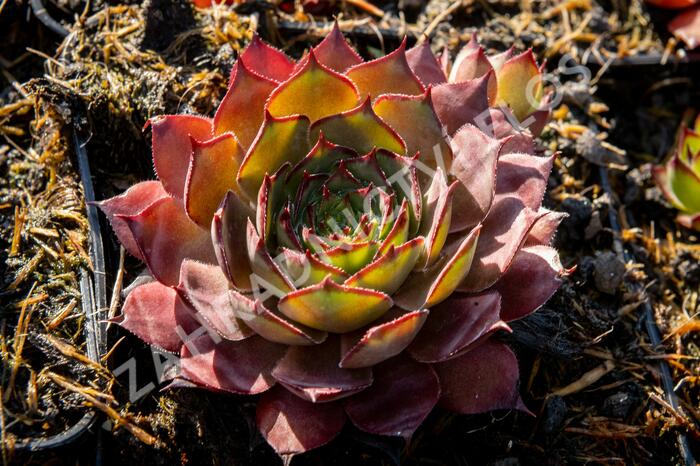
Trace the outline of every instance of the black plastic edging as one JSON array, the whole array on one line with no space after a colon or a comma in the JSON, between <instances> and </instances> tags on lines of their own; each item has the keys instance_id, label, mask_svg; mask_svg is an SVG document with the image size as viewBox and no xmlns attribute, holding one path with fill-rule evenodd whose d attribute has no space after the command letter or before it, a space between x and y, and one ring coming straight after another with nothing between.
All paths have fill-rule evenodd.
<instances>
[{"instance_id":1,"label":"black plastic edging","mask_svg":"<svg viewBox=\"0 0 700 466\"><path fill-rule=\"evenodd\" d=\"M91 175L85 145L74 131L73 139L86 205L89 234L89 253L93 268L92 272L81 268L80 284L82 309L85 317L84 332L86 343L86 350L88 357L94 361L99 362L100 356L106 352L106 328L104 324L107 317L107 293L105 271L105 264L101 230L97 208L93 203L95 199ZM19 439L14 446L15 451L37 452L67 445L79 439L94 425L97 419L97 414L94 410L90 410L75 424L63 432L45 438L29 439Z\"/></svg>"}]
</instances>

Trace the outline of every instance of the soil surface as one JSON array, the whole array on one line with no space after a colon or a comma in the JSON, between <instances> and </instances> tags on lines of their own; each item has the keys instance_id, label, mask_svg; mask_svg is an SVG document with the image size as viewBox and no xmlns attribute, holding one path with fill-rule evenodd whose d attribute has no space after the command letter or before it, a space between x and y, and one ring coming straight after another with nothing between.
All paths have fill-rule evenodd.
<instances>
[{"instance_id":1,"label":"soil surface","mask_svg":"<svg viewBox=\"0 0 700 466\"><path fill-rule=\"evenodd\" d=\"M3 464L281 464L254 427L254 399L194 390L163 390L158 378L167 359L115 325L108 326L108 351L98 363L87 360L80 287L81 273L92 268L84 199L75 151L75 139L86 143L97 199L113 196L138 180L152 178L149 135L141 129L149 117L166 113L212 113L224 93L232 63L255 31L296 58L319 40L333 15L363 56L373 58L396 46L405 33L411 44L427 33L436 53L446 46L453 57L475 32L490 50L532 47L561 85L562 99L539 141L541 153L558 152L544 205L567 214L555 241L565 267L576 267L555 296L537 313L513 324L514 333L506 338L520 359L522 397L534 416L508 411L463 417L436 409L407 445L401 440L368 435L348 426L338 438L322 448L295 458L294 465L432 465L683 464L681 437L700 458L700 338L698 332L700 235L674 223L676 213L654 185L649 169L668 155L685 110L700 101L700 65L664 32L665 13L648 9L639 1L392 1L370 2L385 12L382 18L348 0L313 14L294 9L294 2L251 2L196 11L187 1L46 1L46 11L57 23L40 22L25 2L10 0L0 7L0 241L0 351L3 366L0 391ZM106 264L111 316L118 312L119 292L142 272L142 264L121 255L115 239L104 224ZM48 451L28 451L26 442L62 433L92 409L98 419L76 443ZM564 54L588 66L593 82L585 85L556 68ZM678 399L679 407L668 405L664 371ZM654 345L648 328L658 328L662 344ZM123 369L131 358L138 362L133 371ZM632 65L639 57L656 64ZM71 31L65 38L55 26Z\"/></svg>"}]
</instances>

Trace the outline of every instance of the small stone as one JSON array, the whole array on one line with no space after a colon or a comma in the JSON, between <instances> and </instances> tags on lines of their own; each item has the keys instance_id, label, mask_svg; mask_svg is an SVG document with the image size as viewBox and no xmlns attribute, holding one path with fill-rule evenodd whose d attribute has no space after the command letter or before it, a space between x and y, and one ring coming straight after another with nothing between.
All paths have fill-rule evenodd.
<instances>
[{"instance_id":1,"label":"small stone","mask_svg":"<svg viewBox=\"0 0 700 466\"><path fill-rule=\"evenodd\" d=\"M550 435L556 434L560 432L565 422L568 411L566 403L562 397L554 395L548 399L544 411L542 425L541 423L542 430L545 434Z\"/></svg>"},{"instance_id":2,"label":"small stone","mask_svg":"<svg viewBox=\"0 0 700 466\"><path fill-rule=\"evenodd\" d=\"M635 407L639 405L641 399L639 395L639 386L633 385L625 390L609 396L603 403L602 414L608 417L624 420L631 414Z\"/></svg>"},{"instance_id":3,"label":"small stone","mask_svg":"<svg viewBox=\"0 0 700 466\"><path fill-rule=\"evenodd\" d=\"M625 272L625 265L614 252L608 251L603 253L597 253L594 262L594 271L593 275L596 288L600 291L607 294L614 295L620 286L623 280Z\"/></svg>"},{"instance_id":4,"label":"small stone","mask_svg":"<svg viewBox=\"0 0 700 466\"><path fill-rule=\"evenodd\" d=\"M590 221L592 213L592 204L586 197L577 197L573 196L565 199L560 206L560 210L570 215L562 221L561 226L566 233L569 239L574 240L583 240L585 229Z\"/></svg>"}]
</instances>

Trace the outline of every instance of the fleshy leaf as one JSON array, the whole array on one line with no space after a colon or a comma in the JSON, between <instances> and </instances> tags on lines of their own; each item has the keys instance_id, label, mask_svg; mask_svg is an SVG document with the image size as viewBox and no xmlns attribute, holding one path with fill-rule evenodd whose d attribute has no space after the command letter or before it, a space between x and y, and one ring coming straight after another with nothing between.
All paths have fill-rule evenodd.
<instances>
[{"instance_id":1,"label":"fleshy leaf","mask_svg":"<svg viewBox=\"0 0 700 466\"><path fill-rule=\"evenodd\" d=\"M379 255L385 254L392 246L397 247L402 244L405 243L408 237L410 222L409 224L408 201L404 200L394 220L394 223L391 229L383 241L377 253Z\"/></svg>"},{"instance_id":2,"label":"fleshy leaf","mask_svg":"<svg viewBox=\"0 0 700 466\"><path fill-rule=\"evenodd\" d=\"M267 442L288 464L293 456L319 447L327 443L340 433L345 422L345 416L341 404L333 403L315 404L300 398L281 387L276 387L262 395L257 404L256 421L258 428Z\"/></svg>"},{"instance_id":3,"label":"fleshy leaf","mask_svg":"<svg viewBox=\"0 0 700 466\"><path fill-rule=\"evenodd\" d=\"M172 196L178 199L183 199L185 185L192 149L191 138L204 141L213 138L212 121L208 118L192 115L167 115L149 120L152 131L152 156L156 173L166 191Z\"/></svg>"},{"instance_id":4,"label":"fleshy leaf","mask_svg":"<svg viewBox=\"0 0 700 466\"><path fill-rule=\"evenodd\" d=\"M406 57L409 65L415 74L422 82L426 86L432 86L441 84L447 81L446 77L442 69L440 64L431 49L428 41L425 41L421 44L417 45L406 52Z\"/></svg>"},{"instance_id":5,"label":"fleshy leaf","mask_svg":"<svg viewBox=\"0 0 700 466\"><path fill-rule=\"evenodd\" d=\"M460 182L455 190L450 228L451 233L462 231L475 225L482 221L491 207L495 193L498 156L504 140L498 140L488 136L472 125L465 125L454 136L451 143L455 154L451 172Z\"/></svg>"},{"instance_id":6,"label":"fleshy leaf","mask_svg":"<svg viewBox=\"0 0 700 466\"><path fill-rule=\"evenodd\" d=\"M447 83L434 87L431 92L433 106L439 118L449 135L453 135L463 126L468 123L479 126L487 121L484 115L488 116L489 103L488 98L488 83L491 75L487 74L479 78L456 83Z\"/></svg>"},{"instance_id":7,"label":"fleshy leaf","mask_svg":"<svg viewBox=\"0 0 700 466\"><path fill-rule=\"evenodd\" d=\"M201 228L188 218L180 203L172 197L166 197L157 201L139 213L130 216L118 215L119 218L126 222L132 233L146 264L153 275L157 280L167 285L178 285L180 265L184 259L188 258L208 263L215 263L216 259L209 231Z\"/></svg>"},{"instance_id":8,"label":"fleshy leaf","mask_svg":"<svg viewBox=\"0 0 700 466\"><path fill-rule=\"evenodd\" d=\"M144 260L127 222L119 216L131 216L137 214L155 202L169 196L163 188L161 183L157 181L144 181L136 184L120 195L101 201L97 204L107 217L112 227L120 242L131 255L143 261Z\"/></svg>"},{"instance_id":9,"label":"fleshy leaf","mask_svg":"<svg viewBox=\"0 0 700 466\"><path fill-rule=\"evenodd\" d=\"M375 255L378 249L378 245L373 242L368 241L358 243L345 245L341 245L319 254L321 260L350 274L354 274L370 262Z\"/></svg>"},{"instance_id":10,"label":"fleshy leaf","mask_svg":"<svg viewBox=\"0 0 700 466\"><path fill-rule=\"evenodd\" d=\"M375 380L371 387L348 400L345 404L346 411L352 422L360 429L374 434L410 438L438 402L441 391L438 377L430 365L418 363L405 357L390 360L377 367Z\"/></svg>"},{"instance_id":11,"label":"fleshy leaf","mask_svg":"<svg viewBox=\"0 0 700 466\"><path fill-rule=\"evenodd\" d=\"M460 50L453 63L449 78L449 82L460 82L481 77L493 70L493 66L487 57L483 49L477 42L475 35L473 35L469 43ZM495 85L495 74L493 77Z\"/></svg>"},{"instance_id":12,"label":"fleshy leaf","mask_svg":"<svg viewBox=\"0 0 700 466\"><path fill-rule=\"evenodd\" d=\"M481 240L477 246L473 263L470 271L463 283L459 287L460 291L473 292L481 291L492 285L500 278L510 265L513 258L523 243L528 232L540 214L526 207L520 198L506 196L496 200L483 225Z\"/></svg>"},{"instance_id":13,"label":"fleshy leaf","mask_svg":"<svg viewBox=\"0 0 700 466\"><path fill-rule=\"evenodd\" d=\"M383 293L372 290L349 287L335 283L330 278L326 278L321 283L289 293L281 299L278 305L280 311L288 317L309 327L330 332L339 333L349 332L365 325L378 318L388 310L393 303L390 297Z\"/></svg>"},{"instance_id":14,"label":"fleshy leaf","mask_svg":"<svg viewBox=\"0 0 700 466\"><path fill-rule=\"evenodd\" d=\"M387 252L383 254L376 260L359 271L345 281L345 286L374 289L391 295L402 285L408 275L415 267L423 247L424 241L423 237L418 237L398 247L390 246Z\"/></svg>"},{"instance_id":15,"label":"fleshy leaf","mask_svg":"<svg viewBox=\"0 0 700 466\"><path fill-rule=\"evenodd\" d=\"M248 297L233 290L228 290L231 307L235 310L236 316L259 335L272 342L288 345L312 345L322 343L328 335L323 332L305 327L290 321L278 313L269 309L259 301L254 301Z\"/></svg>"},{"instance_id":16,"label":"fleshy leaf","mask_svg":"<svg viewBox=\"0 0 700 466\"><path fill-rule=\"evenodd\" d=\"M470 270L481 229L480 225L472 230L464 239L452 243L445 247L445 253L441 260L428 270L412 274L394 298L397 305L407 310L412 310L431 307L443 301L453 293Z\"/></svg>"},{"instance_id":17,"label":"fleshy leaf","mask_svg":"<svg viewBox=\"0 0 700 466\"><path fill-rule=\"evenodd\" d=\"M555 155L548 157L541 157L528 154L506 154L499 158L497 169L496 190L496 196L515 196L522 200L524 205L534 211L540 208Z\"/></svg>"},{"instance_id":18,"label":"fleshy leaf","mask_svg":"<svg viewBox=\"0 0 700 466\"><path fill-rule=\"evenodd\" d=\"M372 108L370 99L366 99L362 104L355 108L337 115L330 116L315 122L311 127L311 140L317 140L321 131L329 141L353 149L358 153L365 154L376 148L382 148L402 155L406 154L406 147L402 138L388 125L380 118L376 114Z\"/></svg>"},{"instance_id":19,"label":"fleshy leaf","mask_svg":"<svg viewBox=\"0 0 700 466\"><path fill-rule=\"evenodd\" d=\"M186 181L185 192L185 208L190 218L203 228L210 228L211 221L223 198L229 190L238 191L238 187L234 175L238 170L243 157L243 150L232 133L225 133L220 136L205 142L191 141L193 149Z\"/></svg>"},{"instance_id":20,"label":"fleshy leaf","mask_svg":"<svg viewBox=\"0 0 700 466\"><path fill-rule=\"evenodd\" d=\"M275 364L284 353L286 347L268 341L258 336L254 336L241 341L234 341L222 340L215 343L209 335L204 334L185 343L182 349L180 362L182 377L206 388L240 394L257 394L266 391L275 384L275 379L271 375L271 371Z\"/></svg>"},{"instance_id":21,"label":"fleshy leaf","mask_svg":"<svg viewBox=\"0 0 700 466\"><path fill-rule=\"evenodd\" d=\"M455 182L448 186L445 180L445 176L439 167L432 180L431 186L426 193L423 204L423 218L419 232L426 237L425 250L420 264L422 269L428 267L436 261L440 254L447 238L451 222L453 198L458 182Z\"/></svg>"},{"instance_id":22,"label":"fleshy leaf","mask_svg":"<svg viewBox=\"0 0 700 466\"><path fill-rule=\"evenodd\" d=\"M305 171L310 174L329 173L338 161L357 157L357 153L351 149L329 142L321 132L315 145L306 156L293 167L287 177L288 188L290 192L295 192L301 182Z\"/></svg>"},{"instance_id":23,"label":"fleshy leaf","mask_svg":"<svg viewBox=\"0 0 700 466\"><path fill-rule=\"evenodd\" d=\"M279 117L298 114L307 116L313 122L327 116L343 112L356 107L359 97L354 85L348 78L329 69L319 63L312 50L307 56L301 68L291 78L280 85L272 94L267 104L267 110L272 116ZM319 96L323 96L320 102Z\"/></svg>"},{"instance_id":24,"label":"fleshy leaf","mask_svg":"<svg viewBox=\"0 0 700 466\"><path fill-rule=\"evenodd\" d=\"M420 310L409 312L402 311L397 307L383 315L380 321L365 331L341 335L342 351L343 356L340 362L340 367L345 368L371 367L402 352L413 340L423 326L428 316L428 310Z\"/></svg>"},{"instance_id":25,"label":"fleshy leaf","mask_svg":"<svg viewBox=\"0 0 700 466\"><path fill-rule=\"evenodd\" d=\"M405 38L400 47L388 54L375 60L359 64L347 70L346 74L356 85L362 98L376 98L383 94L421 95L425 89L420 81L412 71L406 57L406 42Z\"/></svg>"},{"instance_id":26,"label":"fleshy leaf","mask_svg":"<svg viewBox=\"0 0 700 466\"><path fill-rule=\"evenodd\" d=\"M384 95L376 100L373 107L375 112L404 138L407 154L414 154L418 151L421 155L421 161L431 168L441 167L444 171L448 172L452 161L452 151L443 132L442 126L432 106L431 94L432 90L430 89L422 96Z\"/></svg>"},{"instance_id":27,"label":"fleshy leaf","mask_svg":"<svg viewBox=\"0 0 700 466\"><path fill-rule=\"evenodd\" d=\"M341 269L321 261L307 250L305 254L300 252L287 249L282 249L282 255L283 259L280 264L297 288L309 286L320 282L327 277L338 283L342 283L348 278L348 274Z\"/></svg>"},{"instance_id":28,"label":"fleshy leaf","mask_svg":"<svg viewBox=\"0 0 700 466\"><path fill-rule=\"evenodd\" d=\"M248 222L254 215L252 210L233 192L228 192L222 202L221 206L214 216L212 223L212 238L218 263L235 288L241 290L248 291L252 290L250 277L252 273L247 251L246 228Z\"/></svg>"},{"instance_id":29,"label":"fleshy leaf","mask_svg":"<svg viewBox=\"0 0 700 466\"><path fill-rule=\"evenodd\" d=\"M518 391L519 373L517 359L511 350L504 344L489 340L468 353L453 359L433 365L439 379L442 390L440 405L450 410L464 414L474 414L499 409L519 409L527 411L520 398Z\"/></svg>"},{"instance_id":30,"label":"fleshy leaf","mask_svg":"<svg viewBox=\"0 0 700 466\"><path fill-rule=\"evenodd\" d=\"M343 73L349 68L363 62L362 58L358 55L356 51L350 46L340 30L336 21L332 30L313 50L319 62L331 69L339 73Z\"/></svg>"},{"instance_id":31,"label":"fleshy leaf","mask_svg":"<svg viewBox=\"0 0 700 466\"><path fill-rule=\"evenodd\" d=\"M119 318L119 325L131 332L148 344L173 352L178 352L183 343L183 337L201 326L192 316L193 312L180 298L175 290L158 282L154 281L139 286L133 289L126 298L122 308L122 314Z\"/></svg>"},{"instance_id":32,"label":"fleshy leaf","mask_svg":"<svg viewBox=\"0 0 700 466\"><path fill-rule=\"evenodd\" d=\"M327 341L316 346L298 346L290 347L284 356L278 363L272 372L275 379L296 395L313 402L328 402L354 394L370 386L372 382L372 372L370 368L352 369L344 369L339 367L340 355L340 345L338 337L330 337Z\"/></svg>"},{"instance_id":33,"label":"fleshy leaf","mask_svg":"<svg viewBox=\"0 0 700 466\"><path fill-rule=\"evenodd\" d=\"M527 246L542 245L550 245L554 238L557 229L562 220L569 215L565 213L552 211L545 208L540 208L538 215L539 217L533 225L528 234L525 245Z\"/></svg>"},{"instance_id":34,"label":"fleshy leaf","mask_svg":"<svg viewBox=\"0 0 700 466\"><path fill-rule=\"evenodd\" d=\"M247 242L248 257L253 274L250 281L254 281L253 287L255 292L257 292L257 285L261 286L274 295L279 297L295 289L289 277L284 274L270 256L266 248L264 241L258 234L249 218L246 232Z\"/></svg>"},{"instance_id":35,"label":"fleshy leaf","mask_svg":"<svg viewBox=\"0 0 700 466\"><path fill-rule=\"evenodd\" d=\"M247 150L257 134L263 122L265 105L272 91L278 86L277 82L252 72L245 66L243 60L238 60L232 71L228 90L217 110L214 119L214 132L218 135L229 131L234 133L243 148Z\"/></svg>"},{"instance_id":36,"label":"fleshy leaf","mask_svg":"<svg viewBox=\"0 0 700 466\"><path fill-rule=\"evenodd\" d=\"M519 121L523 121L531 113L538 109L543 92L543 84L540 70L536 63L532 49L507 60L500 69L496 71L498 83L498 89L496 105L507 105Z\"/></svg>"},{"instance_id":37,"label":"fleshy leaf","mask_svg":"<svg viewBox=\"0 0 700 466\"><path fill-rule=\"evenodd\" d=\"M185 300L190 303L197 313L197 317L202 319L227 340L241 340L250 336L254 333L241 321L237 318L229 298L229 281L217 265L202 264L191 260L184 260L180 270L180 281L178 287L178 291Z\"/></svg>"},{"instance_id":38,"label":"fleshy leaf","mask_svg":"<svg viewBox=\"0 0 700 466\"><path fill-rule=\"evenodd\" d=\"M684 208L682 210L689 212L700 212L700 195L697 194L700 192L700 175L694 173L677 155L668 163L667 168L669 172L669 181L672 191Z\"/></svg>"},{"instance_id":39,"label":"fleshy leaf","mask_svg":"<svg viewBox=\"0 0 700 466\"><path fill-rule=\"evenodd\" d=\"M499 292L502 298L501 317L507 322L527 316L541 306L552 296L562 283L561 277L566 273L561 264L556 250L547 246L535 246L525 247L517 253L510 268L494 286L495 290Z\"/></svg>"},{"instance_id":40,"label":"fleshy leaf","mask_svg":"<svg viewBox=\"0 0 700 466\"><path fill-rule=\"evenodd\" d=\"M453 358L474 347L484 339L498 330L509 330L508 326L500 319L501 298L497 292L490 291L481 295L471 296L454 296L431 309L431 317L408 349L409 354L418 361L425 363L434 363L443 361Z\"/></svg>"},{"instance_id":41,"label":"fleshy leaf","mask_svg":"<svg viewBox=\"0 0 700 466\"><path fill-rule=\"evenodd\" d=\"M257 34L254 34L253 39L242 53L239 59L248 69L264 77L280 82L284 81L292 74L294 67L294 63L282 52L261 40Z\"/></svg>"},{"instance_id":42,"label":"fleshy leaf","mask_svg":"<svg viewBox=\"0 0 700 466\"><path fill-rule=\"evenodd\" d=\"M239 170L237 180L244 193L251 199L256 199L260 187L265 175L275 173L285 162L296 163L304 157L309 151L308 139L309 121L307 117L301 116L293 116L281 118L275 118L267 113L263 125L245 157Z\"/></svg>"},{"instance_id":43,"label":"fleshy leaf","mask_svg":"<svg viewBox=\"0 0 700 466\"><path fill-rule=\"evenodd\" d=\"M673 191L670 181L670 164L665 164L667 165L654 166L652 171L656 184L661 190L668 201L676 208L680 210L685 210L685 206L681 202Z\"/></svg>"}]
</instances>

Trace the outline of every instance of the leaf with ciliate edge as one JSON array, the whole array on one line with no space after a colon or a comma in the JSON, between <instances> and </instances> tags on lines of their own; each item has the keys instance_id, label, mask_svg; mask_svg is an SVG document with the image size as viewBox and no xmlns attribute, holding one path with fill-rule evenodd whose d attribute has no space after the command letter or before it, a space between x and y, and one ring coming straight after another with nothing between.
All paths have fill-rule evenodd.
<instances>
[{"instance_id":1,"label":"leaf with ciliate edge","mask_svg":"<svg viewBox=\"0 0 700 466\"><path fill-rule=\"evenodd\" d=\"M377 291L359 288L355 288L337 284L327 277L318 284L289 293L281 299L278 305L280 311L288 317L312 328L335 333L343 333L355 330L373 321L385 313L393 304L392 299L387 295Z\"/></svg>"},{"instance_id":2,"label":"leaf with ciliate edge","mask_svg":"<svg viewBox=\"0 0 700 466\"><path fill-rule=\"evenodd\" d=\"M187 258L207 263L215 263L216 259L209 232L199 227L188 218L180 202L170 197L165 197L157 201L139 213L131 216L118 215L118 217L127 223L138 246L142 256L153 276L164 284L174 286L178 284L180 265Z\"/></svg>"},{"instance_id":3,"label":"leaf with ciliate edge","mask_svg":"<svg viewBox=\"0 0 700 466\"><path fill-rule=\"evenodd\" d=\"M480 224L472 230L467 236L458 241L454 241L446 247L444 256L429 269L411 275L393 298L397 305L407 310L413 310L430 307L439 303L452 294L469 271L473 260L474 252L477 246L481 228Z\"/></svg>"},{"instance_id":4,"label":"leaf with ciliate edge","mask_svg":"<svg viewBox=\"0 0 700 466\"><path fill-rule=\"evenodd\" d=\"M507 322L527 316L547 302L560 286L562 282L562 276L566 275L567 271L563 269L556 250L549 246L527 246L517 253L509 269L493 287L502 296L501 317Z\"/></svg>"},{"instance_id":5,"label":"leaf with ciliate edge","mask_svg":"<svg viewBox=\"0 0 700 466\"><path fill-rule=\"evenodd\" d=\"M248 257L246 229L247 223L254 214L248 205L241 200L235 193L229 191L224 198L219 209L215 214L212 223L211 234L218 263L235 288L246 291L252 290L250 278L252 271Z\"/></svg>"},{"instance_id":6,"label":"leaf with ciliate edge","mask_svg":"<svg viewBox=\"0 0 700 466\"><path fill-rule=\"evenodd\" d=\"M310 130L311 140L317 140L322 131L326 139L336 144L352 149L361 154L366 154L375 149L385 149L404 156L407 149L402 138L374 112L369 97L361 104L355 108L339 114L330 116L313 123Z\"/></svg>"},{"instance_id":7,"label":"leaf with ciliate edge","mask_svg":"<svg viewBox=\"0 0 700 466\"><path fill-rule=\"evenodd\" d=\"M432 86L441 84L447 81L446 77L438 60L433 53L427 40L422 43L417 45L406 52L406 57L410 67L425 86Z\"/></svg>"},{"instance_id":8,"label":"leaf with ciliate edge","mask_svg":"<svg viewBox=\"0 0 700 466\"><path fill-rule=\"evenodd\" d=\"M341 74L351 67L359 64L363 62L362 58L359 55L348 43L341 31L336 20L331 32L313 49L315 55L320 63Z\"/></svg>"},{"instance_id":9,"label":"leaf with ciliate edge","mask_svg":"<svg viewBox=\"0 0 700 466\"><path fill-rule=\"evenodd\" d=\"M500 409L517 409L528 412L522 401L518 392L519 371L517 359L511 350L504 344L491 339L474 349L461 356L433 365L439 379L442 392L440 399L440 405L450 410L464 414L475 414Z\"/></svg>"},{"instance_id":10,"label":"leaf with ciliate edge","mask_svg":"<svg viewBox=\"0 0 700 466\"><path fill-rule=\"evenodd\" d=\"M275 295L279 296L294 290L295 288L289 277L286 276L279 267L272 259L267 250L263 239L258 234L250 219L249 218L246 232L247 240L248 259L253 273L251 280L255 292L256 286L260 286Z\"/></svg>"},{"instance_id":11,"label":"leaf with ciliate edge","mask_svg":"<svg viewBox=\"0 0 700 466\"><path fill-rule=\"evenodd\" d=\"M236 316L259 335L272 342L288 345L312 345L322 343L327 337L326 333L311 329L289 320L275 310L269 309L259 301L254 301L247 296L232 290L228 290L230 304Z\"/></svg>"},{"instance_id":12,"label":"leaf with ciliate edge","mask_svg":"<svg viewBox=\"0 0 700 466\"><path fill-rule=\"evenodd\" d=\"M341 347L343 356L340 362L340 367L349 368L370 367L399 354L411 343L423 326L429 314L429 310L420 310L408 312L404 311L399 308L393 308L367 329L341 335Z\"/></svg>"},{"instance_id":13,"label":"leaf with ciliate edge","mask_svg":"<svg viewBox=\"0 0 700 466\"><path fill-rule=\"evenodd\" d=\"M458 289L465 292L479 292L496 283L509 267L515 255L525 240L530 229L541 214L526 207L518 197L502 197L495 201L493 206L483 225L480 240L476 248L474 259L469 273Z\"/></svg>"},{"instance_id":14,"label":"leaf with ciliate edge","mask_svg":"<svg viewBox=\"0 0 700 466\"><path fill-rule=\"evenodd\" d=\"M370 97L376 98L383 94L421 95L425 90L423 85L413 72L406 58L406 42L405 38L399 48L384 56L374 60L356 65L346 71L346 76L354 82L358 89L362 99Z\"/></svg>"},{"instance_id":15,"label":"leaf with ciliate edge","mask_svg":"<svg viewBox=\"0 0 700 466\"><path fill-rule=\"evenodd\" d=\"M219 266L199 263L195 261L185 260L180 268L180 280L177 289L183 298L192 305L198 316L200 317L225 339L237 341L250 337L254 333L243 322L238 319L229 299L229 282Z\"/></svg>"},{"instance_id":16,"label":"leaf with ciliate edge","mask_svg":"<svg viewBox=\"0 0 700 466\"><path fill-rule=\"evenodd\" d=\"M152 133L152 157L156 173L166 191L172 196L178 199L183 199L186 179L190 162L190 156L192 152L191 138L203 141L213 138L213 128L211 119L193 115L168 115L152 118L149 122Z\"/></svg>"},{"instance_id":17,"label":"leaf with ciliate edge","mask_svg":"<svg viewBox=\"0 0 700 466\"><path fill-rule=\"evenodd\" d=\"M350 276L341 269L335 267L320 260L308 250L304 253L284 248L283 247L282 252L282 260L279 265L291 279L297 288L300 288L313 285L322 281L327 277L338 283L343 283Z\"/></svg>"},{"instance_id":18,"label":"leaf with ciliate edge","mask_svg":"<svg viewBox=\"0 0 700 466\"><path fill-rule=\"evenodd\" d=\"M452 151L444 135L442 126L432 106L431 94L432 90L428 89L424 95L420 96L390 95L384 95L376 99L373 107L376 114L380 117L403 137L409 154L421 153L420 160L431 168L441 167L445 172L449 171L453 156Z\"/></svg>"},{"instance_id":19,"label":"leaf with ciliate edge","mask_svg":"<svg viewBox=\"0 0 700 466\"><path fill-rule=\"evenodd\" d=\"M107 217L112 227L120 242L131 255L143 261L144 260L127 222L119 216L131 216L137 214L155 202L168 196L159 181L144 181L136 184L120 195L98 202L97 205Z\"/></svg>"},{"instance_id":20,"label":"leaf with ciliate edge","mask_svg":"<svg viewBox=\"0 0 700 466\"><path fill-rule=\"evenodd\" d=\"M265 105L272 91L278 86L277 82L251 72L245 65L243 61L239 60L235 63L232 71L228 90L217 110L213 120L214 132L218 135L229 131L234 133L242 147L247 150L256 137L263 122Z\"/></svg>"},{"instance_id":21,"label":"leaf with ciliate edge","mask_svg":"<svg viewBox=\"0 0 700 466\"><path fill-rule=\"evenodd\" d=\"M243 161L237 176L237 180L243 192L252 200L256 199L261 185L266 174L274 173L286 162L294 164L303 158L309 151L308 139L309 119L304 116L292 116L277 118L267 114L260 130Z\"/></svg>"},{"instance_id":22,"label":"leaf with ciliate edge","mask_svg":"<svg viewBox=\"0 0 700 466\"><path fill-rule=\"evenodd\" d=\"M237 173L244 154L240 145L232 133L226 133L211 140L202 142L192 139L191 144L193 148L185 185L184 203L186 211L191 220L204 228L209 228L214 215L226 193L230 190L238 193L238 186L232 173Z\"/></svg>"},{"instance_id":23,"label":"leaf with ciliate edge","mask_svg":"<svg viewBox=\"0 0 700 466\"><path fill-rule=\"evenodd\" d=\"M346 369L339 367L340 357L340 343L338 337L330 336L326 341L316 346L295 346L289 347L285 355L277 364L272 372L276 380L296 395L314 403L329 402L355 394L369 387L373 380L371 368Z\"/></svg>"},{"instance_id":24,"label":"leaf with ciliate edge","mask_svg":"<svg viewBox=\"0 0 700 466\"><path fill-rule=\"evenodd\" d=\"M294 67L294 63L287 55L261 40L257 34L254 34L252 40L241 54L239 60L243 62L248 69L260 75L278 82L284 81L292 74Z\"/></svg>"},{"instance_id":25,"label":"leaf with ciliate edge","mask_svg":"<svg viewBox=\"0 0 700 466\"><path fill-rule=\"evenodd\" d=\"M498 89L496 101L496 105L507 105L513 112L518 121L523 121L530 114L537 110L542 97L543 89L542 74L536 62L532 49L509 59L496 71L498 83Z\"/></svg>"},{"instance_id":26,"label":"leaf with ciliate edge","mask_svg":"<svg viewBox=\"0 0 700 466\"><path fill-rule=\"evenodd\" d=\"M434 363L443 361L453 358L495 332L499 330L509 330L506 324L500 318L501 298L497 292L491 291L480 295L472 296L453 296L432 308L430 318L408 349L408 353L419 362L428 363Z\"/></svg>"},{"instance_id":27,"label":"leaf with ciliate edge","mask_svg":"<svg viewBox=\"0 0 700 466\"><path fill-rule=\"evenodd\" d=\"M421 236L409 241L398 247L391 246L387 252L343 282L347 286L373 289L391 295L401 286L410 272L414 269L423 248L424 240Z\"/></svg>"},{"instance_id":28,"label":"leaf with ciliate edge","mask_svg":"<svg viewBox=\"0 0 700 466\"><path fill-rule=\"evenodd\" d=\"M345 422L346 417L341 404L334 403L315 404L298 397L281 387L276 387L262 395L257 405L256 422L258 428L267 442L288 465L293 456L319 447L329 442L339 434Z\"/></svg>"},{"instance_id":29,"label":"leaf with ciliate edge","mask_svg":"<svg viewBox=\"0 0 700 466\"><path fill-rule=\"evenodd\" d=\"M552 245L556 231L562 220L568 216L568 214L549 210L541 207L538 212L539 217L535 222L530 230L526 239L525 246L544 245Z\"/></svg>"},{"instance_id":30,"label":"leaf with ciliate edge","mask_svg":"<svg viewBox=\"0 0 700 466\"><path fill-rule=\"evenodd\" d=\"M284 353L286 347L268 341L258 336L254 336L241 341L222 340L215 343L207 333L185 342L182 347L180 363L182 377L198 385L206 388L240 394L259 394L269 389L276 383L271 374L271 370Z\"/></svg>"},{"instance_id":31,"label":"leaf with ciliate edge","mask_svg":"<svg viewBox=\"0 0 700 466\"><path fill-rule=\"evenodd\" d=\"M133 289L126 298L122 308L122 313L116 322L148 344L172 352L178 352L183 342L176 330L179 326L184 334L189 334L199 328L200 324L192 316L194 312L186 303L182 301L175 290L158 282L154 281L139 286Z\"/></svg>"},{"instance_id":32,"label":"leaf with ciliate edge","mask_svg":"<svg viewBox=\"0 0 700 466\"><path fill-rule=\"evenodd\" d=\"M450 233L462 231L482 222L491 207L496 189L497 165L499 155L504 141L492 138L484 134L477 128L468 124L463 127L456 133L451 142L455 155L451 170L451 174L460 182L455 189L451 222L450 227Z\"/></svg>"},{"instance_id":33,"label":"leaf with ciliate edge","mask_svg":"<svg viewBox=\"0 0 700 466\"><path fill-rule=\"evenodd\" d=\"M345 410L354 425L364 431L379 435L400 436L409 439L437 403L441 392L440 384L435 372L430 365L419 363L405 357L399 357L387 361L377 366L375 380L371 387L347 400L345 404Z\"/></svg>"},{"instance_id":34,"label":"leaf with ciliate edge","mask_svg":"<svg viewBox=\"0 0 700 466\"><path fill-rule=\"evenodd\" d=\"M455 83L445 83L432 88L431 97L435 112L450 136L454 135L461 127L468 123L478 125L479 116L488 115L489 104L488 99L488 86L490 74L471 80Z\"/></svg>"},{"instance_id":35,"label":"leaf with ciliate edge","mask_svg":"<svg viewBox=\"0 0 700 466\"><path fill-rule=\"evenodd\" d=\"M547 182L556 154L549 157L541 157L528 154L513 153L500 156L498 162L496 180L496 196L516 196L523 201L524 205L533 210L539 209L546 189Z\"/></svg>"},{"instance_id":36,"label":"leaf with ciliate edge","mask_svg":"<svg viewBox=\"0 0 700 466\"><path fill-rule=\"evenodd\" d=\"M266 110L272 115L278 117L300 114L308 117L313 122L327 116L343 112L353 108L357 106L359 99L357 91L353 83L345 76L337 73L319 63L313 51L311 51L304 60L300 69L290 78L273 91L266 105ZM319 102L319 95L325 95L323 102Z\"/></svg>"}]
</instances>

